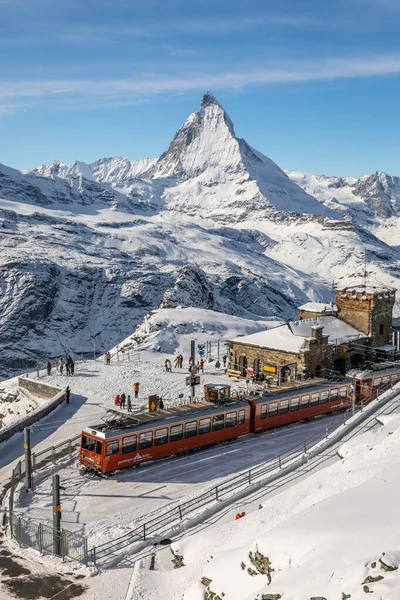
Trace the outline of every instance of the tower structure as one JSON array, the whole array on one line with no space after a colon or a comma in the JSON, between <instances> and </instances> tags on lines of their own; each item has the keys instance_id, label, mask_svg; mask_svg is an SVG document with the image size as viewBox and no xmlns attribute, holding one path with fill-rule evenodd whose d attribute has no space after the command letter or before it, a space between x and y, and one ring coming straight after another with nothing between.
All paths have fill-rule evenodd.
<instances>
[{"instance_id":1,"label":"tower structure","mask_svg":"<svg viewBox=\"0 0 400 600\"><path fill-rule=\"evenodd\" d=\"M372 347L378 347L391 344L392 336L392 321L393 309L395 302L395 290L391 288L378 288L366 285L365 280L363 284L339 289L336 292L336 304L339 318L369 336Z\"/></svg>"}]
</instances>

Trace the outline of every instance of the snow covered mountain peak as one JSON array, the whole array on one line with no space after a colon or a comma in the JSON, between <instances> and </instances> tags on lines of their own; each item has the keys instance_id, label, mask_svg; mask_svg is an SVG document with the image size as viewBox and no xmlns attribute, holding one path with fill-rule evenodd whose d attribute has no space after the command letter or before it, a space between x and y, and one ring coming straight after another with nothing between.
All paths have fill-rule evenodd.
<instances>
[{"instance_id":1,"label":"snow covered mountain peak","mask_svg":"<svg viewBox=\"0 0 400 600\"><path fill-rule=\"evenodd\" d=\"M207 91L203 96L201 102L201 107L211 106L212 105L216 105L222 108L221 104L219 103L215 97L211 92Z\"/></svg>"}]
</instances>

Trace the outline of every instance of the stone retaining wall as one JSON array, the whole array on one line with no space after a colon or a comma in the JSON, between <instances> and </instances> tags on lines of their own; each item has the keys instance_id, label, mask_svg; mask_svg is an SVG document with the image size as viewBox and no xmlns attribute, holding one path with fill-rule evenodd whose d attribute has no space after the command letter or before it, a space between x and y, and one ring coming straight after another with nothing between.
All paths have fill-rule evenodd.
<instances>
[{"instance_id":1,"label":"stone retaining wall","mask_svg":"<svg viewBox=\"0 0 400 600\"><path fill-rule=\"evenodd\" d=\"M56 387L30 379L22 377L18 377L18 386L27 390L33 395L38 398L43 399L51 399L56 395L62 390L60 388Z\"/></svg>"},{"instance_id":2,"label":"stone retaining wall","mask_svg":"<svg viewBox=\"0 0 400 600\"><path fill-rule=\"evenodd\" d=\"M24 418L10 426L0 430L0 443L10 438L16 433L31 425L47 415L63 402L65 401L65 390L25 378L18 378L18 386L26 389L39 398L49 399L46 403L36 409Z\"/></svg>"}]
</instances>

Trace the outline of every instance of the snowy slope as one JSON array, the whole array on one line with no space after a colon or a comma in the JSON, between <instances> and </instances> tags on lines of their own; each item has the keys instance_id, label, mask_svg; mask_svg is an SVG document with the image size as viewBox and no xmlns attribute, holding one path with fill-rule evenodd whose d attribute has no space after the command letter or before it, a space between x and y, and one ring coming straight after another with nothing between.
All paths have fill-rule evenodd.
<instances>
[{"instance_id":1,"label":"snowy slope","mask_svg":"<svg viewBox=\"0 0 400 600\"><path fill-rule=\"evenodd\" d=\"M89 164L76 161L70 166L56 161L49 167L42 166L31 172L22 172L0 165L0 374L21 367L20 359L43 359L70 350L83 351L106 350L132 334L148 312L160 308L193 307L257 321L269 318L294 319L296 306L307 301L329 301L332 279L343 285L356 281L361 274L366 249L372 279L399 288L400 272L398 198L398 178L378 174L362 180L287 173L236 135L230 118L215 98L207 92L198 111L192 114L178 131L165 153L158 159L131 161L120 157L103 159Z\"/></svg>"},{"instance_id":2,"label":"snowy slope","mask_svg":"<svg viewBox=\"0 0 400 600\"><path fill-rule=\"evenodd\" d=\"M340 456L332 457L331 465L310 474L299 475L297 483L264 497L261 489L256 498L226 509L219 519L198 533L172 543L173 552L182 557L184 566L178 570L172 569L172 556L168 549L158 551L154 570L149 570L144 564L138 565L132 579L131 598L160 598L165 595L171 600L201 600L214 597L211 592L227 600L272 600L347 599L362 600L370 593L382 600L396 600L400 595L400 539L397 526L400 435L400 415L386 416L362 434L344 443L339 451ZM267 556L272 566L270 586L266 575L258 572ZM235 512L245 510L246 516L236 522Z\"/></svg>"}]
</instances>

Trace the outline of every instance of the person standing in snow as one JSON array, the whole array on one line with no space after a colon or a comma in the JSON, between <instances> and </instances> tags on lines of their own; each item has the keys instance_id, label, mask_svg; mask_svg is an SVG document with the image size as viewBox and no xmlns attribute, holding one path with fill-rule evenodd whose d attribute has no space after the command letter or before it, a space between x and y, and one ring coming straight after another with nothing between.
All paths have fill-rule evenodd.
<instances>
[{"instance_id":1,"label":"person standing in snow","mask_svg":"<svg viewBox=\"0 0 400 600\"><path fill-rule=\"evenodd\" d=\"M111 357L111 355L109 351L107 351L105 356L106 358L106 364L109 365L110 365Z\"/></svg>"},{"instance_id":2,"label":"person standing in snow","mask_svg":"<svg viewBox=\"0 0 400 600\"><path fill-rule=\"evenodd\" d=\"M123 409L125 408L126 397L125 393L122 393L120 399L120 408Z\"/></svg>"},{"instance_id":3,"label":"person standing in snow","mask_svg":"<svg viewBox=\"0 0 400 600\"><path fill-rule=\"evenodd\" d=\"M172 372L172 368L171 361L168 359L166 359L165 362L165 366L166 372Z\"/></svg>"},{"instance_id":4,"label":"person standing in snow","mask_svg":"<svg viewBox=\"0 0 400 600\"><path fill-rule=\"evenodd\" d=\"M175 362L175 368L179 367L180 360L180 356L178 355L177 355L174 362Z\"/></svg>"},{"instance_id":5,"label":"person standing in snow","mask_svg":"<svg viewBox=\"0 0 400 600\"><path fill-rule=\"evenodd\" d=\"M130 395L128 395L127 398L127 411L130 412L132 411L132 404Z\"/></svg>"},{"instance_id":6,"label":"person standing in snow","mask_svg":"<svg viewBox=\"0 0 400 600\"><path fill-rule=\"evenodd\" d=\"M199 364L199 368L200 368L202 373L204 373L204 361L205 360L201 359Z\"/></svg>"},{"instance_id":7,"label":"person standing in snow","mask_svg":"<svg viewBox=\"0 0 400 600\"><path fill-rule=\"evenodd\" d=\"M75 367L73 359L70 356L70 368L71 376L74 375L74 365Z\"/></svg>"},{"instance_id":8,"label":"person standing in snow","mask_svg":"<svg viewBox=\"0 0 400 600\"><path fill-rule=\"evenodd\" d=\"M181 369L183 365L183 356L181 353L179 356L179 365Z\"/></svg>"},{"instance_id":9,"label":"person standing in snow","mask_svg":"<svg viewBox=\"0 0 400 600\"><path fill-rule=\"evenodd\" d=\"M47 375L50 376L51 374L51 362L49 361L47 361L46 366L47 371Z\"/></svg>"},{"instance_id":10,"label":"person standing in snow","mask_svg":"<svg viewBox=\"0 0 400 600\"><path fill-rule=\"evenodd\" d=\"M115 406L119 406L120 404L120 396L118 393L114 400L114 404Z\"/></svg>"},{"instance_id":11,"label":"person standing in snow","mask_svg":"<svg viewBox=\"0 0 400 600\"><path fill-rule=\"evenodd\" d=\"M70 402L70 389L68 385L65 391L65 394L66 404L69 404Z\"/></svg>"},{"instance_id":12,"label":"person standing in snow","mask_svg":"<svg viewBox=\"0 0 400 600\"><path fill-rule=\"evenodd\" d=\"M140 386L139 382L136 382L133 387L135 395L135 398L138 398L138 394L139 392Z\"/></svg>"},{"instance_id":13,"label":"person standing in snow","mask_svg":"<svg viewBox=\"0 0 400 600\"><path fill-rule=\"evenodd\" d=\"M59 360L58 365L60 374L62 375L63 374L64 362L62 358L62 356Z\"/></svg>"},{"instance_id":14,"label":"person standing in snow","mask_svg":"<svg viewBox=\"0 0 400 600\"><path fill-rule=\"evenodd\" d=\"M69 364L68 357L65 361L66 373L67 376L71 375L70 374L70 362Z\"/></svg>"},{"instance_id":15,"label":"person standing in snow","mask_svg":"<svg viewBox=\"0 0 400 600\"><path fill-rule=\"evenodd\" d=\"M227 357L227 356L225 353L222 358L223 360L223 366L226 367Z\"/></svg>"}]
</instances>

